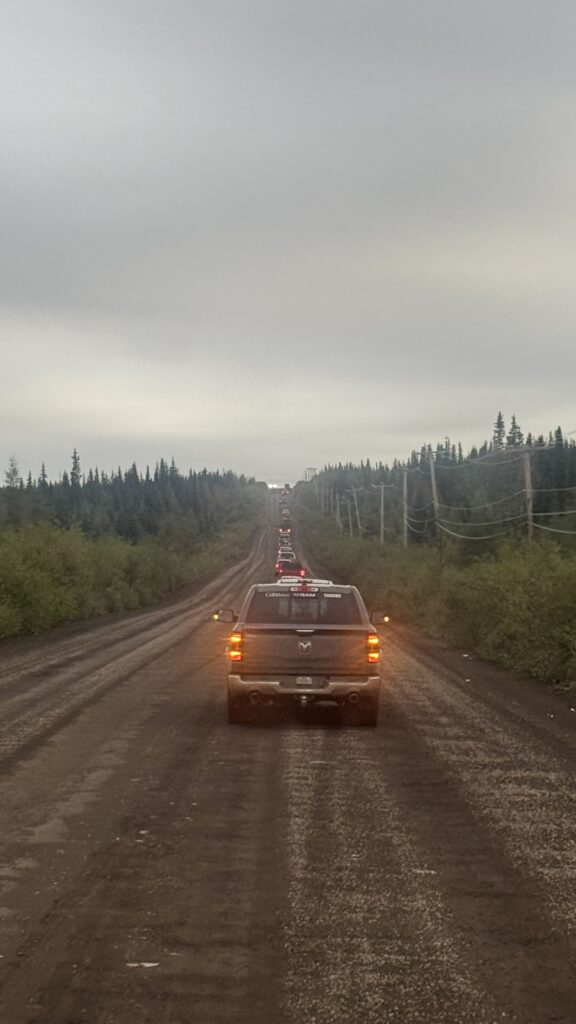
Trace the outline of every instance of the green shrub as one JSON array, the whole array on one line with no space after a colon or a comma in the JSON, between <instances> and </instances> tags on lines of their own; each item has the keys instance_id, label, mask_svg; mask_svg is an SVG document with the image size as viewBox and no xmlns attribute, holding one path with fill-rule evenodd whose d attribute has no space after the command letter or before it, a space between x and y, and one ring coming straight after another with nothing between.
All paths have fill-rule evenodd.
<instances>
[{"instance_id":1,"label":"green shrub","mask_svg":"<svg viewBox=\"0 0 576 1024\"><path fill-rule=\"evenodd\" d=\"M259 524L258 516L253 516L200 543L197 539L192 551L178 551L165 547L156 539L149 537L133 545L114 534L93 540L76 528L67 530L46 524L35 525L0 532L0 639L44 631L60 624L113 612L135 609L150 604L179 587L219 570L236 561L238 549L247 551Z\"/></svg>"},{"instance_id":2,"label":"green shrub","mask_svg":"<svg viewBox=\"0 0 576 1024\"><path fill-rule=\"evenodd\" d=\"M333 522L311 509L299 508L299 522L310 552L323 571L359 586L369 608L385 611L396 621L411 623L456 646L463 647L497 663L553 683L570 692L576 692L576 559L571 551L548 540L533 543L515 541L503 544L493 552L471 562L456 559L441 567L438 550L426 545L399 546L340 536Z\"/></svg>"}]
</instances>

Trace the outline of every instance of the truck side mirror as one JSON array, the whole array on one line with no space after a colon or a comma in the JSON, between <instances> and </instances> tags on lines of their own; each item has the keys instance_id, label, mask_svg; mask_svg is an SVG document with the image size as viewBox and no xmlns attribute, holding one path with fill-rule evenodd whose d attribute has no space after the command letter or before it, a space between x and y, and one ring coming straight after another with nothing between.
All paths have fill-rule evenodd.
<instances>
[{"instance_id":1,"label":"truck side mirror","mask_svg":"<svg viewBox=\"0 0 576 1024\"><path fill-rule=\"evenodd\" d=\"M211 617L213 621L218 621L222 622L231 623L235 622L236 618L237 617L232 609L227 608L223 609L220 609L214 612Z\"/></svg>"},{"instance_id":2,"label":"truck side mirror","mask_svg":"<svg viewBox=\"0 0 576 1024\"><path fill-rule=\"evenodd\" d=\"M370 612L370 619L374 626L378 629L382 628L390 622L390 616L381 611L374 610Z\"/></svg>"}]
</instances>

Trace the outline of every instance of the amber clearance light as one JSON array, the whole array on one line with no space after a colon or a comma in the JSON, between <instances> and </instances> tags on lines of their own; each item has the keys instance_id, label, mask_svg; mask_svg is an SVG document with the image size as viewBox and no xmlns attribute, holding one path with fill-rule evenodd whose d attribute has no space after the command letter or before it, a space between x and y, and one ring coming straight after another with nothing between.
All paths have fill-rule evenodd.
<instances>
[{"instance_id":1,"label":"amber clearance light","mask_svg":"<svg viewBox=\"0 0 576 1024\"><path fill-rule=\"evenodd\" d=\"M243 656L242 648L243 640L242 634L234 632L228 637L228 657L230 661L238 662L242 660Z\"/></svg>"},{"instance_id":2,"label":"amber clearance light","mask_svg":"<svg viewBox=\"0 0 576 1024\"><path fill-rule=\"evenodd\" d=\"M367 659L369 663L377 663L380 659L380 638L378 634L367 634Z\"/></svg>"}]
</instances>

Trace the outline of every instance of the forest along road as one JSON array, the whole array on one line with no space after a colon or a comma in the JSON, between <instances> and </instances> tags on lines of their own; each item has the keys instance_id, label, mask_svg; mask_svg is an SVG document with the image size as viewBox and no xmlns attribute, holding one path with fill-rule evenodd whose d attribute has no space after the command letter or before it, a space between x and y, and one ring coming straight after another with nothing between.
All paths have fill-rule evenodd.
<instances>
[{"instance_id":1,"label":"forest along road","mask_svg":"<svg viewBox=\"0 0 576 1024\"><path fill-rule=\"evenodd\" d=\"M5 1024L427 1024L576 1023L576 714L530 680L523 682L401 628L384 634L380 725L377 729L342 728L330 709L309 709L261 726L229 726L226 721L224 643L226 628L207 619L218 604L237 605L249 582L270 578L274 554L273 531L267 532L246 560L185 602L67 633L0 645L0 1020Z\"/></svg>"}]
</instances>

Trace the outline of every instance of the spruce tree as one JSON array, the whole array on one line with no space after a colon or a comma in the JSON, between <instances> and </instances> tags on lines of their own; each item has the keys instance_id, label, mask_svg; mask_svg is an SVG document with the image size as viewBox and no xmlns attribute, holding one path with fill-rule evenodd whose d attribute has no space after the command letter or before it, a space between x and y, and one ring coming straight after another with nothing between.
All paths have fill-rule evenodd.
<instances>
[{"instance_id":1,"label":"spruce tree","mask_svg":"<svg viewBox=\"0 0 576 1024\"><path fill-rule=\"evenodd\" d=\"M4 472L5 482L5 486L9 488L16 488L19 486L20 478L20 474L17 461L14 455L10 456L8 469Z\"/></svg>"},{"instance_id":2,"label":"spruce tree","mask_svg":"<svg viewBox=\"0 0 576 1024\"><path fill-rule=\"evenodd\" d=\"M506 437L506 443L507 447L522 447L524 443L524 439L523 434L516 420L515 414L512 415L510 428Z\"/></svg>"},{"instance_id":3,"label":"spruce tree","mask_svg":"<svg viewBox=\"0 0 576 1024\"><path fill-rule=\"evenodd\" d=\"M493 433L493 445L494 449L499 451L504 449L506 432L504 418L502 412L498 412L497 418L495 423Z\"/></svg>"},{"instance_id":4,"label":"spruce tree","mask_svg":"<svg viewBox=\"0 0 576 1024\"><path fill-rule=\"evenodd\" d=\"M72 463L70 477L70 483L73 488L80 486L81 480L81 471L79 455L76 448L74 448L71 458Z\"/></svg>"}]
</instances>

